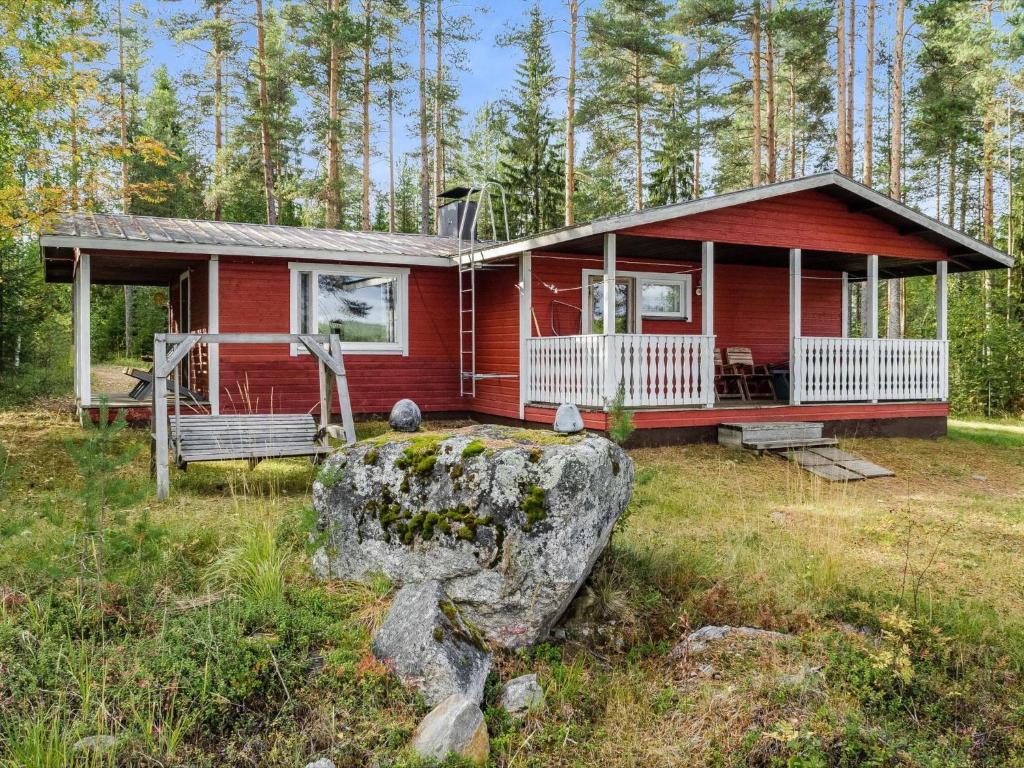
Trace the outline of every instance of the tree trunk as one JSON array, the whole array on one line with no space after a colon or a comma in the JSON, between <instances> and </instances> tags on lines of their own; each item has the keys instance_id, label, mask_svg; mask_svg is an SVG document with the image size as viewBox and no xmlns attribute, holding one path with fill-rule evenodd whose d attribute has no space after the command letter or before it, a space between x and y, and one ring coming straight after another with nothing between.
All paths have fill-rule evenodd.
<instances>
[{"instance_id":1,"label":"tree trunk","mask_svg":"<svg viewBox=\"0 0 1024 768\"><path fill-rule=\"evenodd\" d=\"M364 0L364 29L362 75L362 184L361 207L361 226L363 230L370 230L370 93L373 8L372 0Z\"/></svg>"},{"instance_id":2,"label":"tree trunk","mask_svg":"<svg viewBox=\"0 0 1024 768\"><path fill-rule=\"evenodd\" d=\"M569 64L567 84L565 180L564 198L564 219L565 225L570 226L575 223L574 206L575 166L575 144L574 123L576 79L576 56L578 21L579 0L569 0L568 4L569 10L570 32L569 37Z\"/></svg>"},{"instance_id":3,"label":"tree trunk","mask_svg":"<svg viewBox=\"0 0 1024 768\"><path fill-rule=\"evenodd\" d=\"M955 222L956 173L955 151L951 149L949 155L947 182L947 224L952 227Z\"/></svg>"},{"instance_id":4,"label":"tree trunk","mask_svg":"<svg viewBox=\"0 0 1024 768\"><path fill-rule=\"evenodd\" d=\"M701 73L699 69L695 74L695 99L696 103L695 114L695 143L693 164L691 198L696 199L701 196L701 186L700 181L701 177L702 143L702 112L701 108L702 92L702 84ZM696 57L698 61L702 59L703 51L702 38L698 27L696 34Z\"/></svg>"},{"instance_id":5,"label":"tree trunk","mask_svg":"<svg viewBox=\"0 0 1024 768\"><path fill-rule=\"evenodd\" d=\"M420 0L419 5L419 116L420 150L420 226L421 234L429 234L431 226L430 183L428 144L426 56L426 0Z\"/></svg>"},{"instance_id":6,"label":"tree trunk","mask_svg":"<svg viewBox=\"0 0 1024 768\"><path fill-rule=\"evenodd\" d=\"M774 64L774 36L771 23L773 9L772 0L767 0L768 26L766 30L766 54L765 65L766 69L767 109L766 115L767 119L767 183L774 183L777 179L777 146L776 123L775 87Z\"/></svg>"},{"instance_id":7,"label":"tree trunk","mask_svg":"<svg viewBox=\"0 0 1024 768\"><path fill-rule=\"evenodd\" d=\"M634 107L634 142L635 164L635 210L641 210L643 205L643 128L642 111L639 102ZM641 79L639 54L633 53L633 74L635 93L639 93Z\"/></svg>"},{"instance_id":8,"label":"tree trunk","mask_svg":"<svg viewBox=\"0 0 1024 768\"><path fill-rule=\"evenodd\" d=\"M221 221L223 213L221 172L223 160L223 55L222 37L220 29L220 22L222 14L222 2L217 2L214 6L214 17L215 25L213 46L214 64L214 168L213 181L215 190L213 210L213 217L215 221Z\"/></svg>"},{"instance_id":9,"label":"tree trunk","mask_svg":"<svg viewBox=\"0 0 1024 768\"><path fill-rule=\"evenodd\" d=\"M796 94L795 71L791 64L791 71L789 84L790 88L789 119L789 137L787 154L788 166L788 178L796 178L797 133L796 126Z\"/></svg>"},{"instance_id":10,"label":"tree trunk","mask_svg":"<svg viewBox=\"0 0 1024 768\"><path fill-rule=\"evenodd\" d=\"M387 122L388 144L388 232L396 232L395 158L394 145L394 109L395 95L394 91L393 26L389 24L387 34L387 51L388 71L387 92L386 96L388 113Z\"/></svg>"},{"instance_id":11,"label":"tree trunk","mask_svg":"<svg viewBox=\"0 0 1024 768\"><path fill-rule=\"evenodd\" d=\"M856 31L856 0L849 0L848 47L846 93L847 98L846 119L847 132L846 147L847 155L844 162L846 174L852 177L854 173L853 163L855 118L854 101Z\"/></svg>"},{"instance_id":12,"label":"tree trunk","mask_svg":"<svg viewBox=\"0 0 1024 768\"><path fill-rule=\"evenodd\" d=\"M129 191L127 117L127 108L124 55L124 31L122 9L121 0L117 3L119 87L119 125L122 213L130 214L131 196ZM132 315L133 304L132 285L123 285L124 305L124 335L125 357L131 356L133 322Z\"/></svg>"},{"instance_id":13,"label":"tree trunk","mask_svg":"<svg viewBox=\"0 0 1024 768\"><path fill-rule=\"evenodd\" d=\"M325 191L325 227L332 229L340 227L340 177L339 118L338 99L340 75L339 70L339 54L337 42L338 28L336 15L338 11L338 0L328 0L329 26L331 38L328 59L328 89L327 93L328 109L327 144L327 183Z\"/></svg>"},{"instance_id":14,"label":"tree trunk","mask_svg":"<svg viewBox=\"0 0 1024 768\"><path fill-rule=\"evenodd\" d=\"M902 124L903 102L904 49L905 35L904 26L905 0L897 0L892 75L892 101L890 123L889 192L889 196L897 200L902 200L901 172L902 160Z\"/></svg>"},{"instance_id":15,"label":"tree trunk","mask_svg":"<svg viewBox=\"0 0 1024 768\"><path fill-rule=\"evenodd\" d=\"M863 183L868 186L873 186L874 179L873 172L873 118L875 31L875 20L876 0L868 0L867 12L866 37L865 85L864 98L863 171Z\"/></svg>"},{"instance_id":16,"label":"tree trunk","mask_svg":"<svg viewBox=\"0 0 1024 768\"><path fill-rule=\"evenodd\" d=\"M269 98L267 84L264 17L262 0L255 0L257 36L258 92L260 111L262 158L266 205L267 224L277 224L277 213L274 186L274 172L269 121Z\"/></svg>"},{"instance_id":17,"label":"tree trunk","mask_svg":"<svg viewBox=\"0 0 1024 768\"><path fill-rule=\"evenodd\" d=\"M444 81L443 56L443 0L436 0L435 11L435 82L434 105L434 147L435 151L434 166L434 193L435 199L443 191L444 177L444 153L442 100ZM435 231L440 229L440 207L435 207Z\"/></svg>"},{"instance_id":18,"label":"tree trunk","mask_svg":"<svg viewBox=\"0 0 1024 768\"><path fill-rule=\"evenodd\" d=\"M848 173L845 163L848 155L847 143L848 139L847 85L845 17L846 15L845 0L838 0L837 11L836 47L837 53L836 73L837 77L837 167L840 173Z\"/></svg>"},{"instance_id":19,"label":"tree trunk","mask_svg":"<svg viewBox=\"0 0 1024 768\"><path fill-rule=\"evenodd\" d=\"M761 106L761 0L754 0L752 23L752 51L751 56L752 108L752 185L756 187L761 184L762 147Z\"/></svg>"},{"instance_id":20,"label":"tree trunk","mask_svg":"<svg viewBox=\"0 0 1024 768\"><path fill-rule=\"evenodd\" d=\"M987 87L983 95L984 102L983 137L983 183L982 206L982 226L983 240L991 245L993 239L994 179L994 161L995 123L993 115L995 104L994 94ZM987 22L990 29L992 24L992 0L988 0L984 6ZM992 52L990 47L987 53L986 68L991 70L992 64ZM991 286L991 271L985 271L986 288Z\"/></svg>"}]
</instances>

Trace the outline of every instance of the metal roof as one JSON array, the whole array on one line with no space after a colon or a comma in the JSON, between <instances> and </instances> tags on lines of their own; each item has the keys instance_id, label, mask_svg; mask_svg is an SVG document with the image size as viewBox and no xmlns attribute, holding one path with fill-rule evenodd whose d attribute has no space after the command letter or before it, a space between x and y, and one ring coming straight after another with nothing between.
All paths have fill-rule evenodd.
<instances>
[{"instance_id":1,"label":"metal roof","mask_svg":"<svg viewBox=\"0 0 1024 768\"><path fill-rule=\"evenodd\" d=\"M601 218L587 223L552 230L482 249L479 258L483 261L505 258L525 251L543 249L619 230L697 214L808 190L820 190L846 200L857 210L871 214L941 245L949 251L952 257L962 257L962 268L978 269L1012 267L1015 262L1011 256L850 178L835 171L821 173L728 193Z\"/></svg>"},{"instance_id":2,"label":"metal roof","mask_svg":"<svg viewBox=\"0 0 1024 768\"><path fill-rule=\"evenodd\" d=\"M333 230L274 225L181 219L115 214L69 213L61 216L40 238L42 248L82 248L183 253L355 260L360 259L445 266L450 264L450 257L458 248L453 238L414 234Z\"/></svg>"}]
</instances>

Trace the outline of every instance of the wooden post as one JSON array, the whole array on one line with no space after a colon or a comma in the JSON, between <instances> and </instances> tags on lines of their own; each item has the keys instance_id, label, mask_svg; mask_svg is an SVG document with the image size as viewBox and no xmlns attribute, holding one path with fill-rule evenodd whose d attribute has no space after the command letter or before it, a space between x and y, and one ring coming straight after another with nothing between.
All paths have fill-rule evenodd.
<instances>
[{"instance_id":1,"label":"wooden post","mask_svg":"<svg viewBox=\"0 0 1024 768\"><path fill-rule=\"evenodd\" d=\"M798 347L798 340L802 333L802 253L800 248L790 249L789 272L789 285L790 377L790 402L794 405L800 405L802 396L801 385L802 367Z\"/></svg>"},{"instance_id":2,"label":"wooden post","mask_svg":"<svg viewBox=\"0 0 1024 768\"><path fill-rule=\"evenodd\" d=\"M91 333L90 329L91 317L91 261L89 253L79 253L73 280L74 367L76 395L80 409L91 406Z\"/></svg>"},{"instance_id":3,"label":"wooden post","mask_svg":"<svg viewBox=\"0 0 1024 768\"><path fill-rule=\"evenodd\" d=\"M525 251L520 255L519 268L520 295L519 302L519 343L520 347L519 364L519 420L525 420L525 405L529 397L529 385L531 373L529 355L529 340L532 336L532 252ZM586 306L585 296L581 306Z\"/></svg>"},{"instance_id":4,"label":"wooden post","mask_svg":"<svg viewBox=\"0 0 1024 768\"><path fill-rule=\"evenodd\" d=\"M208 264L208 332L212 334L219 334L219 259L218 255L212 255ZM219 344L211 342L208 346L208 395L212 415L220 415L219 352Z\"/></svg>"},{"instance_id":5,"label":"wooden post","mask_svg":"<svg viewBox=\"0 0 1024 768\"><path fill-rule=\"evenodd\" d=\"M712 409L716 401L716 392L714 384L714 359L713 352L715 344L714 339L715 332L714 325L714 278L715 274L714 257L714 243L710 241L704 241L701 248L702 260L701 283L702 318L702 335L706 337L708 346L703 349L705 359L702 360L701 373L703 379L701 383L705 406Z\"/></svg>"},{"instance_id":6,"label":"wooden post","mask_svg":"<svg viewBox=\"0 0 1024 768\"><path fill-rule=\"evenodd\" d=\"M616 369L614 357L614 340L616 312L616 233L607 233L604 237L604 273L602 310L603 320L603 333L605 344L605 391L606 403L614 399L617 393L619 384L615 374ZM583 296L582 310L587 312L588 301Z\"/></svg>"},{"instance_id":7,"label":"wooden post","mask_svg":"<svg viewBox=\"0 0 1024 768\"><path fill-rule=\"evenodd\" d=\"M936 338L943 341L948 339L947 317L948 313L948 263L940 260L936 265L935 299L936 303Z\"/></svg>"},{"instance_id":8,"label":"wooden post","mask_svg":"<svg viewBox=\"0 0 1024 768\"><path fill-rule=\"evenodd\" d=\"M336 389L338 396L343 428L346 436L346 440L349 444L356 442L356 435L354 425L354 421L351 404L348 394L348 390L340 339L337 335L331 335L329 345L331 357L336 361L340 374L335 374ZM328 397L328 414L330 410L330 401Z\"/></svg>"},{"instance_id":9,"label":"wooden post","mask_svg":"<svg viewBox=\"0 0 1024 768\"><path fill-rule=\"evenodd\" d=\"M943 349L940 354L942 365L940 389L942 401L948 400L949 386L949 371L948 336L948 264L944 261L938 261L936 267L936 281L935 285L936 305L936 336L943 344Z\"/></svg>"},{"instance_id":10,"label":"wooden post","mask_svg":"<svg viewBox=\"0 0 1024 768\"><path fill-rule=\"evenodd\" d=\"M152 397L152 429L154 445L154 461L158 500L165 500L169 493L167 401L167 381L166 374L163 370L166 362L166 342L163 334L157 334L154 338L154 359Z\"/></svg>"},{"instance_id":11,"label":"wooden post","mask_svg":"<svg viewBox=\"0 0 1024 768\"><path fill-rule=\"evenodd\" d=\"M841 323L841 336L847 339L850 335L850 284L848 274L845 270L842 274L842 279L841 312L842 316Z\"/></svg>"},{"instance_id":12,"label":"wooden post","mask_svg":"<svg viewBox=\"0 0 1024 768\"><path fill-rule=\"evenodd\" d=\"M868 357L868 381L869 399L873 402L878 402L879 380L879 345L877 341L879 334L878 311L878 255L867 255L867 279L864 299L866 307L865 312L867 320L867 326L863 331L863 335L867 340L871 338Z\"/></svg>"}]
</instances>

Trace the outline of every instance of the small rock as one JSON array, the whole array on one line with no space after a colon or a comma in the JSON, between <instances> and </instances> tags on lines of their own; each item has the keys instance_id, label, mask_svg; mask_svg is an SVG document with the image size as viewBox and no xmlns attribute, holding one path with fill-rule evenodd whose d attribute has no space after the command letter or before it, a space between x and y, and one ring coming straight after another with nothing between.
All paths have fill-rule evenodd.
<instances>
[{"instance_id":1,"label":"small rock","mask_svg":"<svg viewBox=\"0 0 1024 768\"><path fill-rule=\"evenodd\" d=\"M737 637L774 642L791 639L792 635L787 635L779 632L749 627L737 627L708 625L693 632L675 646L669 653L669 658L678 658L685 655L702 653L715 643L730 637Z\"/></svg>"},{"instance_id":2,"label":"small rock","mask_svg":"<svg viewBox=\"0 0 1024 768\"><path fill-rule=\"evenodd\" d=\"M75 742L72 748L72 752L107 752L113 749L117 746L118 740L116 736L110 735L90 735L82 738Z\"/></svg>"},{"instance_id":3,"label":"small rock","mask_svg":"<svg viewBox=\"0 0 1024 768\"><path fill-rule=\"evenodd\" d=\"M572 403L563 403L557 408L553 426L555 431L564 434L574 434L584 430L584 425L581 415L576 405Z\"/></svg>"},{"instance_id":4,"label":"small rock","mask_svg":"<svg viewBox=\"0 0 1024 768\"><path fill-rule=\"evenodd\" d=\"M438 582L428 581L404 586L397 592L384 622L373 638L373 652L378 659L391 667L402 681L419 689L428 705L435 706L453 694L458 693L477 703L482 701L485 681L491 666L491 658L474 631L463 619Z\"/></svg>"},{"instance_id":5,"label":"small rock","mask_svg":"<svg viewBox=\"0 0 1024 768\"><path fill-rule=\"evenodd\" d=\"M308 763L304 768L336 768L334 762L327 758L321 758L313 762Z\"/></svg>"},{"instance_id":6,"label":"small rock","mask_svg":"<svg viewBox=\"0 0 1024 768\"><path fill-rule=\"evenodd\" d=\"M520 714L530 711L543 709L545 702L545 698L543 690L539 683L535 672L512 679L505 685L501 700L501 707L511 714Z\"/></svg>"},{"instance_id":7,"label":"small rock","mask_svg":"<svg viewBox=\"0 0 1024 768\"><path fill-rule=\"evenodd\" d=\"M407 399L400 399L393 407L389 416L389 425L393 430L401 432L415 432L419 429L421 422L421 413L419 408L414 401Z\"/></svg>"},{"instance_id":8,"label":"small rock","mask_svg":"<svg viewBox=\"0 0 1024 768\"><path fill-rule=\"evenodd\" d=\"M987 481L987 476L982 474L972 475L972 479L976 481L983 482Z\"/></svg>"},{"instance_id":9,"label":"small rock","mask_svg":"<svg viewBox=\"0 0 1024 768\"><path fill-rule=\"evenodd\" d=\"M427 759L442 760L452 753L481 766L489 757L489 739L483 714L476 703L463 695L455 693L445 699L422 720L413 735L411 746L418 755Z\"/></svg>"}]
</instances>

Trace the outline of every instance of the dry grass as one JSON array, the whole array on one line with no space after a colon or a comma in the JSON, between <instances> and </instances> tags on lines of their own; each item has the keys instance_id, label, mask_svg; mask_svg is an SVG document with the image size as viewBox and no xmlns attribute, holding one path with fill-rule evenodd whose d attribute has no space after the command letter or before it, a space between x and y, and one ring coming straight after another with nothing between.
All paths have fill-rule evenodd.
<instances>
[{"instance_id":1,"label":"dry grass","mask_svg":"<svg viewBox=\"0 0 1024 768\"><path fill-rule=\"evenodd\" d=\"M784 764L808 745L827 762L789 762L794 765L842 764L836 756L852 740L848 728L896 751L870 753L876 764L1012 765L1012 760L990 761L983 747L1024 709L1016 676L1024 664L1024 427L1018 423L956 423L951 437L936 441L862 439L845 441L843 446L897 472L897 477L848 485L828 484L777 459L706 446L636 450L637 482L629 523L615 535L614 557L599 566L587 595L608 632L497 659L501 678L538 670L550 708L518 725L489 710L494 766L647 766ZM252 725L263 737L281 745L276 753L241 733L232 744L249 744L225 764L297 764L325 753L342 765L361 764L369 753L383 765L408 765L393 758L421 711L375 681L384 673L371 662L365 640L387 608L387 585L317 585L309 578L301 529L315 470L306 460L266 461L250 472L242 462L199 464L172 474L172 497L163 505L146 498L133 512L169 529L164 556L169 569L156 580L157 605L187 605L186 614L208 612L204 585L183 586L181 569L234 551L248 530L276 529L295 554L283 572L286 584L351 603L351 615L336 648L323 650L325 672L345 685L347 710L319 697L306 715ZM839 649L853 649L870 659L880 635L861 636L843 622L874 618L900 604L926 626L936 625L959 651L951 696L962 679L989 692L953 725L932 725L917 711L878 715L848 683L831 677ZM15 478L6 500L0 496L0 556L9 557L0 592L39 594L15 563L39 560L66 531L76 503L70 491L81 484L68 460L64 444L82 433L66 415L31 410L0 412L0 436ZM669 658L667 651L684 633L705 623L750 624L794 633L796 642L745 647L727 642L699 657ZM373 728L352 729L344 719L366 706L376 707ZM143 450L130 471L146 483L148 455ZM362 425L364 437L383 433L383 425ZM301 683L290 680L291 696L302 700ZM129 431L125 440L146 442L142 431ZM854 751L845 765L868 759ZM429 425L437 432L457 425Z\"/></svg>"}]
</instances>

